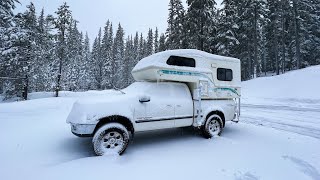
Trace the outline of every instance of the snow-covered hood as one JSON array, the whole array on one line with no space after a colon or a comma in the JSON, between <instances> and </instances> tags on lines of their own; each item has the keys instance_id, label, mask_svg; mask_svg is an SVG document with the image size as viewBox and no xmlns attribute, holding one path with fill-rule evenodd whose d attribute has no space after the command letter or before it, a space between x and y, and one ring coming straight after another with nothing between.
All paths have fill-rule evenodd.
<instances>
[{"instance_id":1,"label":"snow-covered hood","mask_svg":"<svg viewBox=\"0 0 320 180\"><path fill-rule=\"evenodd\" d=\"M67 123L80 124L96 124L99 119L113 115L120 115L131 119L133 112L133 103L138 102L138 95L130 93L131 94L123 94L119 92L115 92L110 94L100 96L83 98L76 101L75 102L67 119Z\"/></svg>"}]
</instances>

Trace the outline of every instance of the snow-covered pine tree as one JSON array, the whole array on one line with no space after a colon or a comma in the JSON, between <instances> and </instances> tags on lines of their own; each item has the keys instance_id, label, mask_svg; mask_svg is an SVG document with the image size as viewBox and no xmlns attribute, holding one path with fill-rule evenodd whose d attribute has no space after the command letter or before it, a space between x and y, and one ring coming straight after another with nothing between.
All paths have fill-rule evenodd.
<instances>
[{"instance_id":1,"label":"snow-covered pine tree","mask_svg":"<svg viewBox=\"0 0 320 180\"><path fill-rule=\"evenodd\" d=\"M152 29L149 29L147 39L147 46L145 47L146 51L145 57L146 56L148 56L154 53L154 46L153 48L154 42L153 33Z\"/></svg>"},{"instance_id":2,"label":"snow-covered pine tree","mask_svg":"<svg viewBox=\"0 0 320 180\"><path fill-rule=\"evenodd\" d=\"M300 48L300 63L297 61L298 68L303 68L312 65L319 64L320 60L320 50L319 52L320 46L320 22L319 18L320 12L319 7L320 9L320 1L318 0L311 1L307 0L298 0L300 1L295 0L293 4L294 11L297 11L295 18L296 22L296 32L297 30L296 37L296 59L299 59L299 50ZM300 40L302 45L299 46Z\"/></svg>"},{"instance_id":3,"label":"snow-covered pine tree","mask_svg":"<svg viewBox=\"0 0 320 180\"><path fill-rule=\"evenodd\" d=\"M157 26L155 31L154 38L154 51L156 54L159 50L159 34Z\"/></svg>"},{"instance_id":4,"label":"snow-covered pine tree","mask_svg":"<svg viewBox=\"0 0 320 180\"><path fill-rule=\"evenodd\" d=\"M237 5L234 0L223 0L222 3L223 7L219 12L218 20L218 24L216 40L217 44L216 44L215 48L217 51L217 53L222 55L229 56L236 56L236 52L235 51L237 47L240 43L237 38L236 34L239 28L238 24L237 23L239 22L239 18L237 9Z\"/></svg>"},{"instance_id":5,"label":"snow-covered pine tree","mask_svg":"<svg viewBox=\"0 0 320 180\"><path fill-rule=\"evenodd\" d=\"M142 33L140 33L139 48L139 56L140 54L139 60L140 60L145 57L145 51L146 53L145 45L145 41L143 37Z\"/></svg>"},{"instance_id":6,"label":"snow-covered pine tree","mask_svg":"<svg viewBox=\"0 0 320 180\"><path fill-rule=\"evenodd\" d=\"M269 70L273 70L276 74L280 74L280 55L281 55L279 50L281 46L281 32L282 27L281 20L281 1L277 1L267 0L267 4L269 8L268 17L269 21L267 25L267 38L268 58Z\"/></svg>"},{"instance_id":7,"label":"snow-covered pine tree","mask_svg":"<svg viewBox=\"0 0 320 180\"><path fill-rule=\"evenodd\" d=\"M92 88L91 85L92 82L94 82L94 78L93 75L94 69L93 70L94 64L91 57L90 48L90 42L87 31L86 33L83 44L82 53L82 59L80 65L80 72L79 77L81 80L79 83L79 89L84 90L88 90Z\"/></svg>"},{"instance_id":8,"label":"snow-covered pine tree","mask_svg":"<svg viewBox=\"0 0 320 180\"><path fill-rule=\"evenodd\" d=\"M44 65L40 67L42 68L41 73L43 78L40 78L39 81L43 79L42 84L44 85L44 89L41 91L50 91L54 90L56 82L57 69L57 61L58 57L57 52L58 47L56 41L56 37L54 33L55 23L55 18L51 15L47 15L44 20L44 24L43 27L40 27L40 22L43 21L39 19L39 29L44 29L39 32L40 39L41 43L41 52L39 56L38 54L39 59L41 59Z\"/></svg>"},{"instance_id":9,"label":"snow-covered pine tree","mask_svg":"<svg viewBox=\"0 0 320 180\"><path fill-rule=\"evenodd\" d=\"M19 3L19 1L17 0L1 0L0 5L0 28L8 28L13 26L13 19L14 15L13 10L16 8L15 3Z\"/></svg>"},{"instance_id":10,"label":"snow-covered pine tree","mask_svg":"<svg viewBox=\"0 0 320 180\"><path fill-rule=\"evenodd\" d=\"M63 86L62 86L64 90L77 91L79 90L79 83L82 79L79 78L81 69L82 51L82 35L79 31L77 27L77 21L75 20L71 20L72 26L69 26L68 31L67 29L66 48L66 60L64 66L63 65L62 78Z\"/></svg>"},{"instance_id":11,"label":"snow-covered pine tree","mask_svg":"<svg viewBox=\"0 0 320 180\"><path fill-rule=\"evenodd\" d=\"M10 42L10 51L6 51L1 54L7 57L9 68L5 70L12 77L17 78L16 81L12 82L15 86L14 90L14 94L19 96L23 91L23 98L25 99L27 98L28 84L28 80L31 73L30 69L30 65L33 64L35 57L35 51L36 27L37 21L36 17L35 10L33 3L29 3L31 4L27 6L27 10L23 13L20 13L15 16L14 21L14 26L11 28L9 33L10 37L8 42ZM23 77L27 78L25 80L21 79Z\"/></svg>"},{"instance_id":12,"label":"snow-covered pine tree","mask_svg":"<svg viewBox=\"0 0 320 180\"><path fill-rule=\"evenodd\" d=\"M102 48L101 44L102 36L101 28L100 27L98 34L98 35L94 42L92 52L92 56L94 63L94 75L96 84L96 88L100 90L102 89L103 73L103 69L104 61L102 57Z\"/></svg>"},{"instance_id":13,"label":"snow-covered pine tree","mask_svg":"<svg viewBox=\"0 0 320 180\"><path fill-rule=\"evenodd\" d=\"M167 41L167 45L168 49L181 49L182 47L182 39L186 38L185 37L183 32L184 32L183 28L185 12L184 8L182 4L181 0L170 0L169 3L169 14L167 22L168 22L168 27L166 31Z\"/></svg>"},{"instance_id":14,"label":"snow-covered pine tree","mask_svg":"<svg viewBox=\"0 0 320 180\"><path fill-rule=\"evenodd\" d=\"M124 66L127 65L123 62L124 56L124 31L120 23L119 23L115 38L114 40L113 53L115 65L114 78L113 83L114 81L114 86L117 88L122 88L125 86L124 77Z\"/></svg>"},{"instance_id":15,"label":"snow-covered pine tree","mask_svg":"<svg viewBox=\"0 0 320 180\"><path fill-rule=\"evenodd\" d=\"M242 75L244 79L250 79L260 74L261 70L262 45L263 43L262 41L263 37L261 36L262 30L265 21L266 13L265 7L266 5L264 0L254 0L256 1L248 0L244 0L237 4L235 4L238 8L237 14L239 18L237 23L238 27L237 34L237 38L240 43L240 46L236 47L237 51L236 53L238 57L242 60L242 64L245 68Z\"/></svg>"},{"instance_id":16,"label":"snow-covered pine tree","mask_svg":"<svg viewBox=\"0 0 320 180\"><path fill-rule=\"evenodd\" d=\"M114 39L113 26L111 22L110 25L108 38L109 46L110 46L108 50L107 58L110 63L111 68L109 72L110 74L109 78L110 78L108 85L106 88L109 89L113 88L114 80L113 82L114 78L115 66L114 56L113 53Z\"/></svg>"},{"instance_id":17,"label":"snow-covered pine tree","mask_svg":"<svg viewBox=\"0 0 320 180\"><path fill-rule=\"evenodd\" d=\"M215 7L216 3L215 0L187 0L188 6L189 6L187 11L186 18L185 29L187 33L186 37L188 37L187 43L189 41L188 48L193 48L198 49L204 51L211 52L212 47L211 46L213 39L212 33L213 35L215 30L215 25L213 24L215 21L216 16L215 18L216 11Z\"/></svg>"},{"instance_id":18,"label":"snow-covered pine tree","mask_svg":"<svg viewBox=\"0 0 320 180\"><path fill-rule=\"evenodd\" d=\"M66 32L69 27L71 24L71 11L69 8L69 7L65 1L63 4L63 5L60 6L56 12L57 16L56 21L57 34L58 38L58 43L57 47L58 47L57 52L59 60L58 61L58 68L56 85L55 92L55 96L58 97L61 86L61 79L63 64L66 59L66 51L65 53L66 45Z\"/></svg>"},{"instance_id":19,"label":"snow-covered pine tree","mask_svg":"<svg viewBox=\"0 0 320 180\"><path fill-rule=\"evenodd\" d=\"M140 50L139 39L139 35L137 31L134 38L133 47L134 45L133 50L134 62L135 64L140 60L141 56Z\"/></svg>"},{"instance_id":20,"label":"snow-covered pine tree","mask_svg":"<svg viewBox=\"0 0 320 180\"><path fill-rule=\"evenodd\" d=\"M20 28L14 26L14 15L13 11L15 8L15 3L19 1L15 0L2 0L0 3L0 55L1 53L0 60L0 77L15 76L16 66L14 66L17 62L15 57L17 52L17 48L15 46L15 42L19 40ZM16 88L15 86L16 82L12 80L6 80L0 79L0 93L4 94L5 98L11 97L17 94Z\"/></svg>"},{"instance_id":21,"label":"snow-covered pine tree","mask_svg":"<svg viewBox=\"0 0 320 180\"><path fill-rule=\"evenodd\" d=\"M28 77L29 85L30 83L31 87L26 87L27 85L28 84L24 84L25 88L30 88L29 89L29 91L37 90L37 84L34 82L40 72L36 71L40 69L39 65L41 65L41 60L38 56L40 48L38 41L39 36L39 32L37 22L36 12L34 4L32 2L28 5L27 6L27 10L22 14L18 14L16 20L20 19L19 20L17 24L22 29L26 32L25 37L25 41L19 45L19 53L21 57L20 64L21 67L18 69L23 69L18 73L22 75L19 76L24 76Z\"/></svg>"},{"instance_id":22,"label":"snow-covered pine tree","mask_svg":"<svg viewBox=\"0 0 320 180\"><path fill-rule=\"evenodd\" d=\"M149 56L148 49L148 43L146 39L143 39L143 57L145 57Z\"/></svg>"},{"instance_id":23,"label":"snow-covered pine tree","mask_svg":"<svg viewBox=\"0 0 320 180\"><path fill-rule=\"evenodd\" d=\"M133 52L134 51L133 42L132 36L128 36L126 40L125 50L124 55L124 71L123 75L124 81L124 85L122 86L126 87L132 83L134 81L132 76L131 73L132 70L135 64Z\"/></svg>"},{"instance_id":24,"label":"snow-covered pine tree","mask_svg":"<svg viewBox=\"0 0 320 180\"><path fill-rule=\"evenodd\" d=\"M166 39L164 34L163 33L160 35L159 42L159 52L166 51L167 50L166 43Z\"/></svg>"},{"instance_id":25,"label":"snow-covered pine tree","mask_svg":"<svg viewBox=\"0 0 320 180\"><path fill-rule=\"evenodd\" d=\"M108 89L112 88L112 67L113 63L112 54L113 36L112 24L111 24L109 20L108 20L104 29L104 34L102 40L102 49L101 54L102 52L102 57L104 63L103 68L103 79L102 83L103 89Z\"/></svg>"}]
</instances>

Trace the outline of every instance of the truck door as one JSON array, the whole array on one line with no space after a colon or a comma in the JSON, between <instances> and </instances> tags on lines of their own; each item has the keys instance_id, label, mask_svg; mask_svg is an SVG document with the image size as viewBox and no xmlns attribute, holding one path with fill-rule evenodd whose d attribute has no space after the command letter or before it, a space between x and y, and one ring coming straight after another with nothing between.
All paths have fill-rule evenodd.
<instances>
[{"instance_id":1,"label":"truck door","mask_svg":"<svg viewBox=\"0 0 320 180\"><path fill-rule=\"evenodd\" d=\"M193 123L193 102L190 91L187 86L181 85L176 85L173 91L175 99L174 103L175 115L175 127L182 127L191 126Z\"/></svg>"},{"instance_id":2,"label":"truck door","mask_svg":"<svg viewBox=\"0 0 320 180\"><path fill-rule=\"evenodd\" d=\"M168 83L169 84L163 83L154 83L146 90L145 94L150 97L150 102L141 103L138 108L145 112L145 117L139 117L136 120L137 127L135 128L139 131L142 131L159 129L170 128L174 127L174 99L172 93L172 86Z\"/></svg>"}]
</instances>

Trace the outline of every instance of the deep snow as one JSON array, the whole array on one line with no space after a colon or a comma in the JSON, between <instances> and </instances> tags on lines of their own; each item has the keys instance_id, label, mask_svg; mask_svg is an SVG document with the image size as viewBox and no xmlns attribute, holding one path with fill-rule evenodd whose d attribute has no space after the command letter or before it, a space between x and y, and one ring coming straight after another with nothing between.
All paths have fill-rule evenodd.
<instances>
[{"instance_id":1,"label":"deep snow","mask_svg":"<svg viewBox=\"0 0 320 180\"><path fill-rule=\"evenodd\" d=\"M320 125L320 97L317 93L319 87L320 65L302 70L292 72L279 76L257 79L243 83L243 102L241 120L240 124L228 123L221 137L208 140L202 138L191 128L182 128L140 133L136 135L123 156L117 156L95 157L91 145L91 138L78 138L71 133L69 125L65 123L66 119L75 100L81 98L90 98L94 96L107 98L110 91L76 93L64 92L64 97L58 98L43 98L48 96L42 93L37 93L30 96L33 100L22 102L6 103L0 104L0 179L8 180L15 179L174 179L234 179L238 180L267 179L320 179Z\"/></svg>"}]
</instances>

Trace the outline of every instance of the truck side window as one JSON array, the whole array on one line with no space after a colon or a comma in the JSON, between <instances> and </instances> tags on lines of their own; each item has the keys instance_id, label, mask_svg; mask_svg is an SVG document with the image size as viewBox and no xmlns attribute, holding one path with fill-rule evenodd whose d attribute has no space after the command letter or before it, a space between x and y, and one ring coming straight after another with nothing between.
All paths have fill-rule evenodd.
<instances>
[{"instance_id":1,"label":"truck side window","mask_svg":"<svg viewBox=\"0 0 320 180\"><path fill-rule=\"evenodd\" d=\"M170 65L177 66L192 67L196 67L195 59L191 58L182 57L176 56L170 56L168 60L167 59L167 64Z\"/></svg>"},{"instance_id":2,"label":"truck side window","mask_svg":"<svg viewBox=\"0 0 320 180\"><path fill-rule=\"evenodd\" d=\"M231 69L219 68L217 70L217 79L221 81L232 81L233 79L233 73Z\"/></svg>"}]
</instances>

